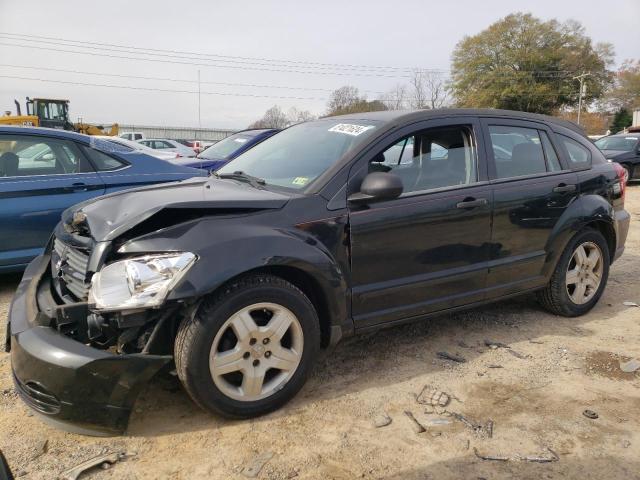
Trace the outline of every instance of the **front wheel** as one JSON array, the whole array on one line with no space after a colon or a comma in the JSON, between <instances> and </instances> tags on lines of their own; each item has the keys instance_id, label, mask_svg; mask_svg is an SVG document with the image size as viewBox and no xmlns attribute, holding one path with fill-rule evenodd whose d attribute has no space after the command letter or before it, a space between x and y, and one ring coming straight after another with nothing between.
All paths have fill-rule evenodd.
<instances>
[{"instance_id":1,"label":"front wheel","mask_svg":"<svg viewBox=\"0 0 640 480\"><path fill-rule=\"evenodd\" d=\"M610 260L608 245L602 234L598 231L589 229L576 234L566 247L559 261L548 285L538 293L538 299L545 308L555 314L570 317L583 315L593 308L602 294L607 282L609 272Z\"/></svg>"},{"instance_id":2,"label":"front wheel","mask_svg":"<svg viewBox=\"0 0 640 480\"><path fill-rule=\"evenodd\" d=\"M266 275L259 275L241 279L203 301L193 319L186 319L179 328L175 346L176 369L179 377L193 400L205 409L231 418L243 418L267 413L278 408L294 396L304 383L319 349L320 337L318 317L312 304L300 290L290 283L278 277Z\"/></svg>"}]
</instances>

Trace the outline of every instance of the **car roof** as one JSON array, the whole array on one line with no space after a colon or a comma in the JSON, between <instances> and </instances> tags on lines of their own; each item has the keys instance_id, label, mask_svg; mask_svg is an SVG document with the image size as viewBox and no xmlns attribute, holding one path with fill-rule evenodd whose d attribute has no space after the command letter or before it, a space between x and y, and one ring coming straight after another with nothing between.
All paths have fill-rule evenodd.
<instances>
[{"instance_id":1,"label":"car roof","mask_svg":"<svg viewBox=\"0 0 640 480\"><path fill-rule=\"evenodd\" d=\"M65 130L51 128L37 127L28 127L7 125L5 126L0 126L0 133L10 134L14 133L23 134L38 135L79 141L88 143L90 136L87 135Z\"/></svg>"},{"instance_id":2,"label":"car roof","mask_svg":"<svg viewBox=\"0 0 640 480\"><path fill-rule=\"evenodd\" d=\"M247 129L234 132L232 135L240 134L244 134L254 136L260 135L261 133L278 132L282 129L274 128L269 128L265 129Z\"/></svg>"},{"instance_id":3,"label":"car roof","mask_svg":"<svg viewBox=\"0 0 640 480\"><path fill-rule=\"evenodd\" d=\"M473 116L506 117L523 120L543 121L556 124L572 130L584 136L584 130L574 123L566 120L550 116L533 113L509 110L493 109L472 109L448 108L446 109L414 110L392 110L349 114L331 117L322 117L326 119L369 120L390 123L404 124L422 120L456 116Z\"/></svg>"},{"instance_id":4,"label":"car roof","mask_svg":"<svg viewBox=\"0 0 640 480\"><path fill-rule=\"evenodd\" d=\"M601 138L620 137L631 137L640 138L640 132L631 132L627 133L618 133L607 136Z\"/></svg>"}]
</instances>

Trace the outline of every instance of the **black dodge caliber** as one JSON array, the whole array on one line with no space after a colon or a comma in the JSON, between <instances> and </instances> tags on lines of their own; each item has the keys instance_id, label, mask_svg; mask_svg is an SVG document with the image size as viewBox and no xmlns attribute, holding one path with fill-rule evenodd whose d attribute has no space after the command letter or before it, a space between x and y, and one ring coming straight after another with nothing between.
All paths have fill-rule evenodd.
<instances>
[{"instance_id":1,"label":"black dodge caliber","mask_svg":"<svg viewBox=\"0 0 640 480\"><path fill-rule=\"evenodd\" d=\"M319 352L348 335L488 302L535 290L543 307L560 316L578 316L592 309L604 291L610 264L622 254L630 217L624 209L624 172L618 164L608 163L598 149L572 124L544 116L497 110L436 110L409 112L382 112L327 118L290 127L236 158L212 176L113 194L67 209L44 254L30 263L11 306L7 341L17 390L26 403L47 420L77 431L106 434L124 432L138 391L157 371L175 369L188 394L204 409L230 417L250 417L272 411L291 399L301 388Z\"/></svg>"}]
</instances>

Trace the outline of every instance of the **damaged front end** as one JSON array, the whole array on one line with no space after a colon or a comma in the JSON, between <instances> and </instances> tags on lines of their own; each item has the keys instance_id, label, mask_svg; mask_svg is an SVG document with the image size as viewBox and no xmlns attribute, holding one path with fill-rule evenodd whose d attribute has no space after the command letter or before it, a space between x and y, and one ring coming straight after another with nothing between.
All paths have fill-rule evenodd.
<instances>
[{"instance_id":1,"label":"damaged front end","mask_svg":"<svg viewBox=\"0 0 640 480\"><path fill-rule=\"evenodd\" d=\"M134 402L141 388L160 370L170 365L173 359L173 339L180 321L193 312L195 305L185 301L165 302L166 294L196 260L194 254L158 253L132 258L113 256L111 241L96 242L89 234L82 219L75 218L58 226L44 255L38 257L28 266L10 308L6 350L11 351L12 367L16 389L24 401L46 420L68 430L95 435L121 434L126 430Z\"/></svg>"}]
</instances>

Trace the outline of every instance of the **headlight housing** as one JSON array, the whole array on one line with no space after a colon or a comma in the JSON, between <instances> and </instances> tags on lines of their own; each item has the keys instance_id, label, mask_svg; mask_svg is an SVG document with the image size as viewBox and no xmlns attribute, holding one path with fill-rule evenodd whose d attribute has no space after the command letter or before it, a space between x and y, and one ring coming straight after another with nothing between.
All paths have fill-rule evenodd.
<instances>
[{"instance_id":1,"label":"headlight housing","mask_svg":"<svg viewBox=\"0 0 640 480\"><path fill-rule=\"evenodd\" d=\"M197 257L191 252L175 252L177 253L153 254L123 260L112 263L104 267L92 277L91 286L89 293L89 303L93 310L109 311L156 307L163 303L170 290L183 276L193 264Z\"/></svg>"}]
</instances>

